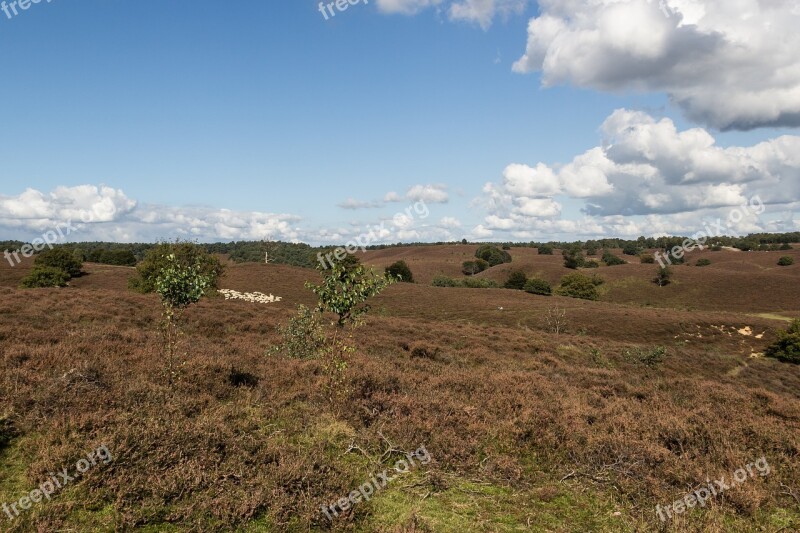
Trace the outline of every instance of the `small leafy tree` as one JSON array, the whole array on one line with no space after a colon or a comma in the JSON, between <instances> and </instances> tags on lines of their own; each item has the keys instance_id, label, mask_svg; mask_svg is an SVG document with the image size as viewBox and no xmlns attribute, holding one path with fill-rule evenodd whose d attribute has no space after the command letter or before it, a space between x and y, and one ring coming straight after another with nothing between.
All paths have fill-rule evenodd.
<instances>
[{"instance_id":1,"label":"small leafy tree","mask_svg":"<svg viewBox=\"0 0 800 533\"><path fill-rule=\"evenodd\" d=\"M21 288L28 288L65 287L70 278L69 275L61 269L48 266L35 266L28 275L21 280Z\"/></svg>"},{"instance_id":2,"label":"small leafy tree","mask_svg":"<svg viewBox=\"0 0 800 533\"><path fill-rule=\"evenodd\" d=\"M414 282L412 273L406 262L403 260L399 260L386 268L385 273L389 276L403 282L412 283Z\"/></svg>"},{"instance_id":3,"label":"small leafy tree","mask_svg":"<svg viewBox=\"0 0 800 533\"><path fill-rule=\"evenodd\" d=\"M780 266L790 266L794 264L794 259L790 256L784 256L779 259L779 260L777 264Z\"/></svg>"},{"instance_id":4,"label":"small leafy tree","mask_svg":"<svg viewBox=\"0 0 800 533\"><path fill-rule=\"evenodd\" d=\"M640 262L643 264L655 264L655 258L653 254L647 253L643 253L639 256L640 258Z\"/></svg>"},{"instance_id":5,"label":"small leafy tree","mask_svg":"<svg viewBox=\"0 0 800 533\"><path fill-rule=\"evenodd\" d=\"M501 249L494 245L488 244L481 245L476 251L474 256L487 262L490 266L494 266L505 263L508 263L512 261L511 255L506 251Z\"/></svg>"},{"instance_id":6,"label":"small leafy tree","mask_svg":"<svg viewBox=\"0 0 800 533\"><path fill-rule=\"evenodd\" d=\"M181 320L184 310L189 306L199 301L211 285L211 278L201 272L202 267L199 263L191 266L184 266L173 253L166 256L166 264L159 273L155 283L155 290L161 298L164 318L162 326L164 336L166 372L170 386L174 385L179 369L175 361L176 352L181 333Z\"/></svg>"},{"instance_id":7,"label":"small leafy tree","mask_svg":"<svg viewBox=\"0 0 800 533\"><path fill-rule=\"evenodd\" d=\"M483 269L478 261L482 261L480 260L476 261L465 261L462 265L462 273L469 276L474 275L483 271Z\"/></svg>"},{"instance_id":8,"label":"small leafy tree","mask_svg":"<svg viewBox=\"0 0 800 533\"><path fill-rule=\"evenodd\" d=\"M524 290L529 293L539 295L552 296L552 288L550 284L545 280L537 278L531 278L525 283Z\"/></svg>"},{"instance_id":9,"label":"small leafy tree","mask_svg":"<svg viewBox=\"0 0 800 533\"><path fill-rule=\"evenodd\" d=\"M766 349L765 354L780 361L795 364L800 364L800 319L795 319L791 324L787 330L778 331L778 339Z\"/></svg>"},{"instance_id":10,"label":"small leafy tree","mask_svg":"<svg viewBox=\"0 0 800 533\"><path fill-rule=\"evenodd\" d=\"M61 247L57 247L52 249L46 250L37 255L33 265L40 267L50 267L59 269L65 272L69 278L80 276L82 269L82 262L68 249Z\"/></svg>"},{"instance_id":11,"label":"small leafy tree","mask_svg":"<svg viewBox=\"0 0 800 533\"><path fill-rule=\"evenodd\" d=\"M336 262L331 268L318 267L324 277L321 286L306 282L305 286L317 295L319 299L318 308L320 312L331 312L338 315L337 325L341 328L347 323L353 321L369 310L369 305L364 303L369 299L379 294L396 280L378 274L360 264L354 256L352 260Z\"/></svg>"},{"instance_id":12,"label":"small leafy tree","mask_svg":"<svg viewBox=\"0 0 800 533\"><path fill-rule=\"evenodd\" d=\"M145 293L156 292L156 282L163 269L171 265L168 256L173 256L175 262L185 268L196 267L199 273L209 280L209 288L218 289L218 281L224 272L224 267L217 258L210 254L200 246L193 242L177 241L161 243L147 251L143 260L136 267L137 275L129 280L129 288L138 292Z\"/></svg>"},{"instance_id":13,"label":"small leafy tree","mask_svg":"<svg viewBox=\"0 0 800 533\"><path fill-rule=\"evenodd\" d=\"M653 281L655 283L660 287L666 286L671 283L672 271L669 267L665 266L666 267L659 267L657 274Z\"/></svg>"},{"instance_id":14,"label":"small leafy tree","mask_svg":"<svg viewBox=\"0 0 800 533\"><path fill-rule=\"evenodd\" d=\"M575 298L590 300L599 300L599 295L595 283L592 278L580 273L573 273L562 277L560 285L556 291L559 295Z\"/></svg>"},{"instance_id":15,"label":"small leafy tree","mask_svg":"<svg viewBox=\"0 0 800 533\"><path fill-rule=\"evenodd\" d=\"M791 245L788 243L784 243L780 246L779 250L784 251L793 249Z\"/></svg>"},{"instance_id":16,"label":"small leafy tree","mask_svg":"<svg viewBox=\"0 0 800 533\"><path fill-rule=\"evenodd\" d=\"M577 246L562 250L562 255L564 259L564 267L571 269L575 269L579 268L583 266L585 261L582 253L581 248Z\"/></svg>"},{"instance_id":17,"label":"small leafy tree","mask_svg":"<svg viewBox=\"0 0 800 533\"><path fill-rule=\"evenodd\" d=\"M527 277L525 273L521 271L512 271L504 285L504 288L509 289L524 290L525 286L527 282Z\"/></svg>"},{"instance_id":18,"label":"small leafy tree","mask_svg":"<svg viewBox=\"0 0 800 533\"><path fill-rule=\"evenodd\" d=\"M538 246L538 254L541 255L553 255L553 251L554 251L553 247L547 244L543 244Z\"/></svg>"},{"instance_id":19,"label":"small leafy tree","mask_svg":"<svg viewBox=\"0 0 800 533\"><path fill-rule=\"evenodd\" d=\"M284 341L270 350L270 354L284 353L290 357L300 359L313 359L318 357L326 343L326 337L323 325L320 319L320 314L300 304L295 317L291 318L287 327L280 327L276 328Z\"/></svg>"},{"instance_id":20,"label":"small leafy tree","mask_svg":"<svg viewBox=\"0 0 800 533\"><path fill-rule=\"evenodd\" d=\"M607 249L603 254L602 259L604 263L608 266L615 266L627 264L626 261L618 257L609 251ZM630 255L635 255L634 253Z\"/></svg>"}]
</instances>

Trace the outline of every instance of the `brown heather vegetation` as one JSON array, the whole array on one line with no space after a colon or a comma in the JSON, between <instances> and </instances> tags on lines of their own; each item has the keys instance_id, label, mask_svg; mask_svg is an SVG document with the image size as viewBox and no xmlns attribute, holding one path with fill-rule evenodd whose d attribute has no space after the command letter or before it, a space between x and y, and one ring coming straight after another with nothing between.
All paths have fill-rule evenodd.
<instances>
[{"instance_id":1,"label":"brown heather vegetation","mask_svg":"<svg viewBox=\"0 0 800 533\"><path fill-rule=\"evenodd\" d=\"M159 332L160 307L157 297L126 291L131 268L85 264L86 274L63 289L20 290L16 286L32 265L0 266L1 413L13 428L11 443L0 452L0 502L13 502L89 450L107 444L115 461L96 468L47 502L36 504L13 523L0 516L3 531L707 531L800 531L800 367L759 357L788 317L800 317L800 265L776 267L777 253L698 252L690 260L711 256L711 267L676 266L671 286L653 285L654 265L631 264L589 271L606 279L598 303L501 289L449 289L428 286L436 273L460 278L460 266L477 247L456 245L370 251L363 260L382 268L403 258L419 284L396 284L375 300L366 326L355 332L357 350L349 370L349 393L343 405L330 406L324 399L320 363L265 355L298 304L315 305L314 295L302 287L317 272L278 265L230 264L219 286L246 292L259 291L284 297L280 303L265 305L208 298L185 312L187 367L172 391L160 376ZM319 509L347 494L401 456L386 449L413 450L424 444L434 461L402 477L330 524ZM772 474L750 480L665 525L655 516L655 504L668 505L707 481L726 475L764 455ZM538 257L533 249L513 248L513 261L478 274L502 282L513 269L556 283L567 271L559 254ZM553 305L566 309L569 330L559 335L547 332L540 319ZM630 355L659 346L667 347L663 363L648 366Z\"/></svg>"}]
</instances>

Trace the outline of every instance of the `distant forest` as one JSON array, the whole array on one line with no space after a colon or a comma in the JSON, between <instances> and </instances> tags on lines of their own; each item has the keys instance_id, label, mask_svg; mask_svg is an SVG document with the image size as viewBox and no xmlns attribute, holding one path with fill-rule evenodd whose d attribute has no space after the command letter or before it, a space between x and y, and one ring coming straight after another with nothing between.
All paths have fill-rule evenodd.
<instances>
[{"instance_id":1,"label":"distant forest","mask_svg":"<svg viewBox=\"0 0 800 533\"><path fill-rule=\"evenodd\" d=\"M267 253L270 263L312 268L317 264L317 254L331 251L335 246L313 247L307 244L276 241L236 241L227 243L197 243L209 252L226 255L236 263L255 262L264 262ZM601 249L622 249L626 255L636 255L646 250L665 249L680 245L687 237L672 236L655 238L640 237L635 240L611 239L565 242L554 241L546 242L494 242L505 249L516 247L526 247L548 249L562 249L579 247L589 251ZM55 245L73 251L82 261L114 265L133 266L143 259L147 251L154 247L155 243L130 243L83 242ZM705 245L717 249L724 246L736 248L745 251L763 251L778 250L783 245L800 242L800 232L770 234L766 233L751 234L744 237L715 237L708 240ZM448 244L469 244L466 239L459 242L411 243L386 244L367 246L367 249L373 250L404 246L428 246ZM0 241L0 250L17 251L27 243L20 241Z\"/></svg>"}]
</instances>

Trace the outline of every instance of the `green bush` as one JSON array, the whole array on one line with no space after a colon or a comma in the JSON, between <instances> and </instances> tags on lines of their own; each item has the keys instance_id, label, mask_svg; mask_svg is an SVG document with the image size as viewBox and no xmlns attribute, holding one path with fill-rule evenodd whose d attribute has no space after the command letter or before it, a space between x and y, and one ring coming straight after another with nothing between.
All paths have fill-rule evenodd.
<instances>
[{"instance_id":1,"label":"green bush","mask_svg":"<svg viewBox=\"0 0 800 533\"><path fill-rule=\"evenodd\" d=\"M780 361L795 364L800 364L800 319L795 319L791 324L788 329L778 332L778 339L766 349L765 354Z\"/></svg>"},{"instance_id":2,"label":"green bush","mask_svg":"<svg viewBox=\"0 0 800 533\"><path fill-rule=\"evenodd\" d=\"M461 281L460 286L466 288L478 288L482 289L489 288L499 288L498 283L493 280L484 278L466 278Z\"/></svg>"},{"instance_id":3,"label":"green bush","mask_svg":"<svg viewBox=\"0 0 800 533\"><path fill-rule=\"evenodd\" d=\"M595 269L600 267L599 263L595 260L586 260L584 263L584 268L593 269Z\"/></svg>"},{"instance_id":4,"label":"green bush","mask_svg":"<svg viewBox=\"0 0 800 533\"><path fill-rule=\"evenodd\" d=\"M290 319L286 327L277 326L278 331L282 338L282 342L278 345L271 348L268 353L273 354L283 353L292 358L301 359L311 359L319 356L326 343L326 337L324 328L320 318L320 314L300 304L296 316Z\"/></svg>"},{"instance_id":5,"label":"green bush","mask_svg":"<svg viewBox=\"0 0 800 533\"><path fill-rule=\"evenodd\" d=\"M552 295L552 288L550 284L546 281L542 279L536 278L530 278L525 285L524 290L529 293L533 294L549 296Z\"/></svg>"},{"instance_id":6,"label":"green bush","mask_svg":"<svg viewBox=\"0 0 800 533\"><path fill-rule=\"evenodd\" d=\"M553 255L554 250L552 246L545 244L538 246L538 254L541 255Z\"/></svg>"},{"instance_id":7,"label":"green bush","mask_svg":"<svg viewBox=\"0 0 800 533\"><path fill-rule=\"evenodd\" d=\"M657 275L652 281L661 287L668 285L671 281L672 271L668 266L658 268Z\"/></svg>"},{"instance_id":8,"label":"green bush","mask_svg":"<svg viewBox=\"0 0 800 533\"><path fill-rule=\"evenodd\" d=\"M562 277L560 285L556 291L556 293L562 296L590 300L599 300L599 293L597 292L596 285L592 278L580 273L573 273Z\"/></svg>"},{"instance_id":9,"label":"green bush","mask_svg":"<svg viewBox=\"0 0 800 533\"><path fill-rule=\"evenodd\" d=\"M580 246L575 246L570 248L562 250L562 256L564 259L564 267L571 269L576 269L580 267L584 266L585 262Z\"/></svg>"},{"instance_id":10,"label":"green bush","mask_svg":"<svg viewBox=\"0 0 800 533\"><path fill-rule=\"evenodd\" d=\"M602 261L608 266L614 266L627 264L626 261L616 256L609 251L605 250L603 254ZM634 253L629 255L635 255Z\"/></svg>"},{"instance_id":11,"label":"green bush","mask_svg":"<svg viewBox=\"0 0 800 533\"><path fill-rule=\"evenodd\" d=\"M65 287L71 277L64 271L58 268L47 266L35 266L28 275L21 280L21 288L28 288Z\"/></svg>"},{"instance_id":12,"label":"green bush","mask_svg":"<svg viewBox=\"0 0 800 533\"><path fill-rule=\"evenodd\" d=\"M643 364L649 367L654 367L662 363L664 358L667 354L667 349L663 346L659 346L649 349L638 347L633 350L628 350L624 353L628 359L635 363Z\"/></svg>"},{"instance_id":13,"label":"green bush","mask_svg":"<svg viewBox=\"0 0 800 533\"><path fill-rule=\"evenodd\" d=\"M791 245L788 243L784 243L780 246L779 250L784 251L793 249Z\"/></svg>"},{"instance_id":14,"label":"green bush","mask_svg":"<svg viewBox=\"0 0 800 533\"><path fill-rule=\"evenodd\" d=\"M466 261L462 263L462 274L469 276L474 275L484 270L479 266L478 261Z\"/></svg>"},{"instance_id":15,"label":"green bush","mask_svg":"<svg viewBox=\"0 0 800 533\"><path fill-rule=\"evenodd\" d=\"M412 272L404 260L399 260L385 269L386 274L402 282L412 283L414 282Z\"/></svg>"},{"instance_id":16,"label":"green bush","mask_svg":"<svg viewBox=\"0 0 800 533\"><path fill-rule=\"evenodd\" d=\"M58 269L66 273L69 278L80 276L82 267L81 261L75 257L71 251L65 248L59 247L46 250L37 255L33 265L40 267L50 267Z\"/></svg>"},{"instance_id":17,"label":"green bush","mask_svg":"<svg viewBox=\"0 0 800 533\"><path fill-rule=\"evenodd\" d=\"M219 279L224 271L224 267L217 258L211 255L203 248L195 243L179 241L174 243L161 243L147 251L143 261L136 266L137 275L129 280L129 288L142 293L148 293L155 292L157 280L162 270L170 265L169 255L174 255L176 263L183 268L198 267L198 274L208 278L209 284L209 289L217 289Z\"/></svg>"},{"instance_id":18,"label":"green bush","mask_svg":"<svg viewBox=\"0 0 800 533\"><path fill-rule=\"evenodd\" d=\"M643 253L639 256L640 258L640 262L643 264L655 264L655 258L652 254L648 253Z\"/></svg>"},{"instance_id":19,"label":"green bush","mask_svg":"<svg viewBox=\"0 0 800 533\"><path fill-rule=\"evenodd\" d=\"M779 259L779 260L777 264L780 266L790 266L794 264L794 259L790 256L784 256Z\"/></svg>"},{"instance_id":20,"label":"green bush","mask_svg":"<svg viewBox=\"0 0 800 533\"><path fill-rule=\"evenodd\" d=\"M696 266L702 267L711 265L711 261L708 259L702 258L704 259L700 259L696 262Z\"/></svg>"},{"instance_id":21,"label":"green bush","mask_svg":"<svg viewBox=\"0 0 800 533\"><path fill-rule=\"evenodd\" d=\"M521 271L512 271L504 285L504 288L509 289L519 290L523 290L527 282L527 277L525 273Z\"/></svg>"},{"instance_id":22,"label":"green bush","mask_svg":"<svg viewBox=\"0 0 800 533\"><path fill-rule=\"evenodd\" d=\"M641 251L637 243L632 242L626 244L623 248L623 255L638 256Z\"/></svg>"},{"instance_id":23,"label":"green bush","mask_svg":"<svg viewBox=\"0 0 800 533\"><path fill-rule=\"evenodd\" d=\"M436 275L432 281L432 285L436 287L457 287L461 285L459 281L444 275Z\"/></svg>"},{"instance_id":24,"label":"green bush","mask_svg":"<svg viewBox=\"0 0 800 533\"><path fill-rule=\"evenodd\" d=\"M479 247L474 256L485 261L491 266L496 266L500 264L509 263L512 261L510 254L494 245L488 244L484 244Z\"/></svg>"}]
</instances>

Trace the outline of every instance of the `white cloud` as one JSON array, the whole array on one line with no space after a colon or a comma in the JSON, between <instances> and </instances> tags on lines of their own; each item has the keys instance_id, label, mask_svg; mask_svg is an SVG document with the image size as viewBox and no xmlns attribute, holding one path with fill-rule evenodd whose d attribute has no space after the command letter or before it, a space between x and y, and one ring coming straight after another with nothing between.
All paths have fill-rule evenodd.
<instances>
[{"instance_id":1,"label":"white cloud","mask_svg":"<svg viewBox=\"0 0 800 533\"><path fill-rule=\"evenodd\" d=\"M441 0L376 0L379 10L388 14L395 14L414 15L425 9L433 7L446 10L449 18L454 21L465 21L477 24L484 29L488 29L496 17L522 13L527 5L529 0L455 0L451 1Z\"/></svg>"},{"instance_id":2,"label":"white cloud","mask_svg":"<svg viewBox=\"0 0 800 533\"><path fill-rule=\"evenodd\" d=\"M668 93L692 120L722 129L750 129L765 126L800 126L800 13L794 0L565 0L540 0L540 15L529 21L526 53L513 66L517 72L541 71L544 86L567 83L609 91L629 89Z\"/></svg>"},{"instance_id":3,"label":"white cloud","mask_svg":"<svg viewBox=\"0 0 800 533\"><path fill-rule=\"evenodd\" d=\"M755 196L774 206L791 204L800 200L800 137L786 135L751 146L718 147L712 134L700 128L679 131L670 119L658 120L645 113L621 109L614 112L602 125L603 144L576 156L567 165L537 163L534 167L515 163L505 168L500 183L488 182L483 189L484 194L472 204L483 206L487 213L481 229L510 232L517 236L551 232L578 235L619 235L652 234L656 230L683 227L688 217L694 220L740 206ZM583 202L586 216L580 220L562 220L563 205L556 197ZM765 229L765 221L751 222L752 227Z\"/></svg>"},{"instance_id":4,"label":"white cloud","mask_svg":"<svg viewBox=\"0 0 800 533\"><path fill-rule=\"evenodd\" d=\"M384 202L391 203L399 202L403 201L403 197L397 193L392 191L392 192L387 193L384 197Z\"/></svg>"},{"instance_id":5,"label":"white cloud","mask_svg":"<svg viewBox=\"0 0 800 533\"><path fill-rule=\"evenodd\" d=\"M415 201L422 201L426 203L447 203L449 200L449 196L446 190L448 188L444 185L439 184L435 185L416 185L410 188L406 194L406 198Z\"/></svg>"},{"instance_id":6,"label":"white cloud","mask_svg":"<svg viewBox=\"0 0 800 533\"><path fill-rule=\"evenodd\" d=\"M451 217L444 217L440 219L439 225L444 228L448 228L452 229L459 228L463 225L457 218Z\"/></svg>"},{"instance_id":7,"label":"white cloud","mask_svg":"<svg viewBox=\"0 0 800 533\"><path fill-rule=\"evenodd\" d=\"M382 203L378 202L361 201L352 198L348 198L348 199L341 203L337 204L338 207L349 210L368 209L374 208L381 207Z\"/></svg>"}]
</instances>

